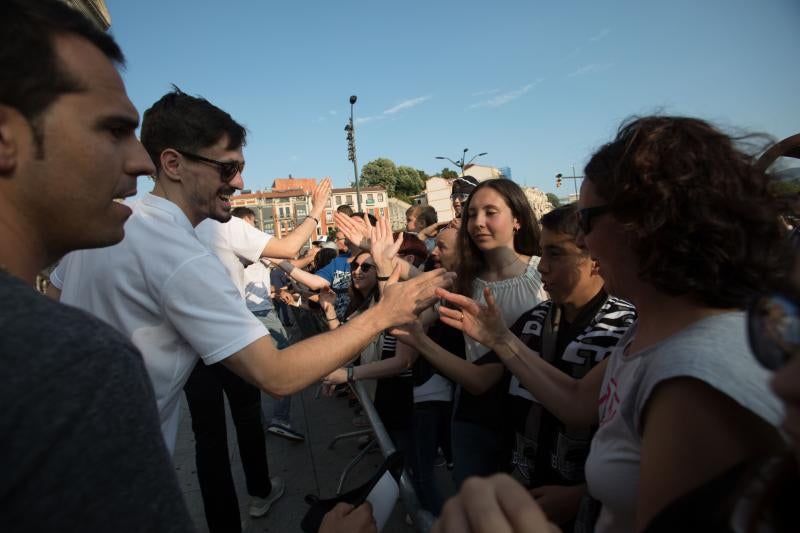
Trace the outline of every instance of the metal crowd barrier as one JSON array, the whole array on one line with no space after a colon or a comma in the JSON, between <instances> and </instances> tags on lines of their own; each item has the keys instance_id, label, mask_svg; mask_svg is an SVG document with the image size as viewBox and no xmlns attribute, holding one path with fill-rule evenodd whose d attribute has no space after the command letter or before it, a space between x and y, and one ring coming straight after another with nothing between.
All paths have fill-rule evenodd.
<instances>
[{"instance_id":1,"label":"metal crowd barrier","mask_svg":"<svg viewBox=\"0 0 800 533\"><path fill-rule=\"evenodd\" d=\"M377 444L385 460L396 451L395 445L392 441L362 383L356 382L350 386L357 397L372 428L374 438L345 468L340 478L337 493L341 491L347 476L352 468ZM416 494L411 477L405 466L399 481L399 494L417 532L422 533L428 533L431 529L435 519L431 513L422 508ZM332 447L338 439L358 435L368 434L369 429L337 436L331 444Z\"/></svg>"}]
</instances>

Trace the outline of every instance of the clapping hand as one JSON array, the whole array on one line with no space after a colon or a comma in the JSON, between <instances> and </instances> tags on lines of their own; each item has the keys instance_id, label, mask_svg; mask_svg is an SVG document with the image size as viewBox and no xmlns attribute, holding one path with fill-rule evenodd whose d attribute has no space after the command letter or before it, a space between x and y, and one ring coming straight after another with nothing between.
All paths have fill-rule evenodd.
<instances>
[{"instance_id":1,"label":"clapping hand","mask_svg":"<svg viewBox=\"0 0 800 533\"><path fill-rule=\"evenodd\" d=\"M382 217L377 220L376 226L370 228L371 255L377 267L378 275L387 276L392 272L394 265L394 259L403 242L403 232L399 233L396 239L392 239L392 232L389 219Z\"/></svg>"},{"instance_id":2,"label":"clapping hand","mask_svg":"<svg viewBox=\"0 0 800 533\"><path fill-rule=\"evenodd\" d=\"M320 218L324 210L331 193L331 183L329 178L325 178L316 186L314 188L311 195L312 207L312 213L316 214L316 218Z\"/></svg>"},{"instance_id":3,"label":"clapping hand","mask_svg":"<svg viewBox=\"0 0 800 533\"><path fill-rule=\"evenodd\" d=\"M370 240L371 224L367 215L365 213L362 220L336 212L334 215L335 222L337 227L344 235L347 240L365 251L370 251L371 247Z\"/></svg>"}]
</instances>

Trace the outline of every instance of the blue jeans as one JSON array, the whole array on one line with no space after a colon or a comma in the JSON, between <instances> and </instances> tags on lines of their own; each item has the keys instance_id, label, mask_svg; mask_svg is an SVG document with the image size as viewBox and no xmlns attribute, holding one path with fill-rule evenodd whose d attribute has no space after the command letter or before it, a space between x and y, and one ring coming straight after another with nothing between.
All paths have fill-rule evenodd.
<instances>
[{"instance_id":1,"label":"blue jeans","mask_svg":"<svg viewBox=\"0 0 800 533\"><path fill-rule=\"evenodd\" d=\"M449 429L452 402L446 401L427 401L414 404L413 421L413 447L409 456L413 473L414 485L422 507L435 516L440 514L443 503L443 498L435 481L434 466L438 448L442 441L443 433Z\"/></svg>"},{"instance_id":2,"label":"blue jeans","mask_svg":"<svg viewBox=\"0 0 800 533\"><path fill-rule=\"evenodd\" d=\"M272 308L266 310L252 312L264 325L268 330L277 348L282 349L290 345L288 336L275 310ZM279 422L290 426L291 396L287 395L275 401L273 407L272 422Z\"/></svg>"}]
</instances>

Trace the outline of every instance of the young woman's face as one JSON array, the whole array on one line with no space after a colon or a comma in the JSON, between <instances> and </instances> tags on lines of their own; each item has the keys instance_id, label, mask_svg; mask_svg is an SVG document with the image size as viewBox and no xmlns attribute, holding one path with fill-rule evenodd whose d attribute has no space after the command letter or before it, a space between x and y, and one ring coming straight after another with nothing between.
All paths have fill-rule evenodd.
<instances>
[{"instance_id":1,"label":"young woman's face","mask_svg":"<svg viewBox=\"0 0 800 533\"><path fill-rule=\"evenodd\" d=\"M353 286L356 290L365 295L371 291L375 286L377 273L375 264L370 254L361 254L355 258L351 264L351 273Z\"/></svg>"},{"instance_id":2,"label":"young woman's face","mask_svg":"<svg viewBox=\"0 0 800 533\"><path fill-rule=\"evenodd\" d=\"M513 249L514 234L520 225L503 196L490 187L484 187L472 195L467 213L468 219L467 228L471 239L481 251L486 251L501 247L507 247Z\"/></svg>"}]
</instances>

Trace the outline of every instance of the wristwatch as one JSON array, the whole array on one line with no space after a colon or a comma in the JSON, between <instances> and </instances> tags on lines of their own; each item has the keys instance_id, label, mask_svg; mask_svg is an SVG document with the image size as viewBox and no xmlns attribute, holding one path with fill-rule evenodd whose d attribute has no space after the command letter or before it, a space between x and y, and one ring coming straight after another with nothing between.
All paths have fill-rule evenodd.
<instances>
[{"instance_id":1,"label":"wristwatch","mask_svg":"<svg viewBox=\"0 0 800 533\"><path fill-rule=\"evenodd\" d=\"M354 368L353 366L349 366L346 370L347 374L347 381L350 385L351 384L355 383L354 372Z\"/></svg>"}]
</instances>

